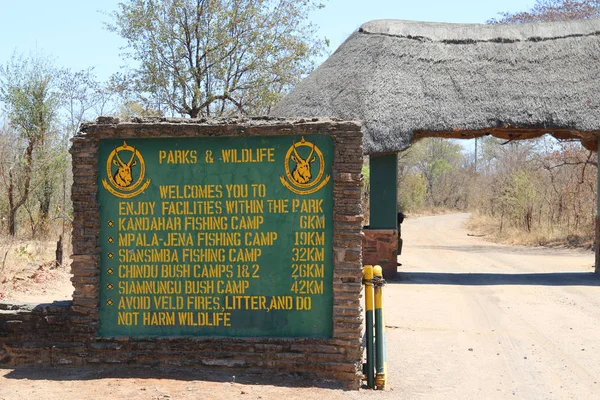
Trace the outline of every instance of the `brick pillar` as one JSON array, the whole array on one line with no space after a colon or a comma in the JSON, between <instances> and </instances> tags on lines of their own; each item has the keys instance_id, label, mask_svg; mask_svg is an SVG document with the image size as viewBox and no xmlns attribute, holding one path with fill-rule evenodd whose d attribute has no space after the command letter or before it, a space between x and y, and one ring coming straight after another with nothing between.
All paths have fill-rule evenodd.
<instances>
[{"instance_id":1,"label":"brick pillar","mask_svg":"<svg viewBox=\"0 0 600 400\"><path fill-rule=\"evenodd\" d=\"M398 236L398 231L395 229L363 229L364 235L362 239L363 253L363 265L380 265L382 268L384 279L394 279L397 275Z\"/></svg>"}]
</instances>

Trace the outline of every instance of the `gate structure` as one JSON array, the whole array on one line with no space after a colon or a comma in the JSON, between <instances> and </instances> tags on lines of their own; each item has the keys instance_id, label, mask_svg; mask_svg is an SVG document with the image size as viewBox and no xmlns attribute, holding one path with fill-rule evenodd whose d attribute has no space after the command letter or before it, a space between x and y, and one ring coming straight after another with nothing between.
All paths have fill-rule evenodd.
<instances>
[{"instance_id":1,"label":"gate structure","mask_svg":"<svg viewBox=\"0 0 600 400\"><path fill-rule=\"evenodd\" d=\"M367 264L382 264L385 278L392 278L396 273L397 231L396 208L396 153L405 149L414 141L424 137L473 138L490 135L508 140L530 139L547 134L563 140L580 140L588 150L597 151L600 128L600 65L597 60L600 49L600 19L509 25L454 24L391 20L372 21L363 25L345 41L335 53L279 103L272 113L276 116L329 116L362 121L364 134L364 149L371 159L370 229L365 231L364 257ZM596 224L596 243L600 243L600 202ZM600 258L596 247L596 272L600 274Z\"/></svg>"}]
</instances>

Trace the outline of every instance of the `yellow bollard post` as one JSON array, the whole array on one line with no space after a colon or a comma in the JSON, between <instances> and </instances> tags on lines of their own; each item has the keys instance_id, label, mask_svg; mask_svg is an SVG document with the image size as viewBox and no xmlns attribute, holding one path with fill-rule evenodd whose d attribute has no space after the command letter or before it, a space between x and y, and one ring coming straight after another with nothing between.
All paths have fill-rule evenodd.
<instances>
[{"instance_id":1,"label":"yellow bollard post","mask_svg":"<svg viewBox=\"0 0 600 400\"><path fill-rule=\"evenodd\" d=\"M385 342L385 328L383 308L383 286L385 282L383 278L381 266L377 265L373 267L373 282L374 290L375 312L374 311L375 320L376 362L376 368L375 385L378 390L384 390L386 381L387 369Z\"/></svg>"},{"instance_id":2,"label":"yellow bollard post","mask_svg":"<svg viewBox=\"0 0 600 400\"><path fill-rule=\"evenodd\" d=\"M365 286L365 306L366 310L365 312L366 346L366 364L367 386L369 388L374 388L374 351L373 344L374 340L373 333L373 327L374 319L373 310L374 302L373 279L373 267L370 265L364 265L364 275L363 282Z\"/></svg>"}]
</instances>

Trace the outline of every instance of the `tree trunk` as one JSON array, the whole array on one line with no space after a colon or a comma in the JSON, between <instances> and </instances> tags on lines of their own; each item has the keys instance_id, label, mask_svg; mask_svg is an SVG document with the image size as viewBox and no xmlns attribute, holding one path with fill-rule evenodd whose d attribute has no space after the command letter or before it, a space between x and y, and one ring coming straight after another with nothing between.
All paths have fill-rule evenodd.
<instances>
[{"instance_id":1,"label":"tree trunk","mask_svg":"<svg viewBox=\"0 0 600 400\"><path fill-rule=\"evenodd\" d=\"M9 172L8 195L9 206L8 219L8 223L10 237L15 235L15 217L16 211L14 205L14 188L13 173L12 168Z\"/></svg>"},{"instance_id":2,"label":"tree trunk","mask_svg":"<svg viewBox=\"0 0 600 400\"><path fill-rule=\"evenodd\" d=\"M10 236L15 236L16 232L16 217L18 209L27 201L29 194L33 160L33 151L36 144L35 140L30 139L25 152L25 156L24 179L23 192L19 200L15 202L14 195L15 187L12 173L12 169L9 173L9 187L8 191L9 203L9 211L8 215L9 219L8 223Z\"/></svg>"},{"instance_id":3,"label":"tree trunk","mask_svg":"<svg viewBox=\"0 0 600 400\"><path fill-rule=\"evenodd\" d=\"M57 246L55 256L56 254L56 265L57 267L62 265L63 261L63 255L62 234L61 236L60 234L59 239L57 242Z\"/></svg>"},{"instance_id":4,"label":"tree trunk","mask_svg":"<svg viewBox=\"0 0 600 400\"><path fill-rule=\"evenodd\" d=\"M10 209L9 210L8 217L9 235L14 237L16 233L16 228L15 223L16 213L17 209L12 208Z\"/></svg>"},{"instance_id":5,"label":"tree trunk","mask_svg":"<svg viewBox=\"0 0 600 400\"><path fill-rule=\"evenodd\" d=\"M42 196L40 200L40 220L39 222L42 235L46 234L48 230L48 223L50 207L53 190L53 185L49 177L47 172L44 172L44 179L42 185Z\"/></svg>"}]
</instances>

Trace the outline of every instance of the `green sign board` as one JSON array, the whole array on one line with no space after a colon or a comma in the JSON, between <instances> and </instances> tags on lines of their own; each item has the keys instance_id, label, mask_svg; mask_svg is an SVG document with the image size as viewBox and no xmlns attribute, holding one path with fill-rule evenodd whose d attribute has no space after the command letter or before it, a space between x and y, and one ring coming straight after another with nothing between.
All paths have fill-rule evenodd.
<instances>
[{"instance_id":1,"label":"green sign board","mask_svg":"<svg viewBox=\"0 0 600 400\"><path fill-rule=\"evenodd\" d=\"M136 336L332 337L332 293L333 259L332 253L333 211L333 184L331 174L334 141L327 135L291 136L106 139L100 141L98 165L98 196L101 222L100 305L99 337Z\"/></svg>"}]
</instances>

